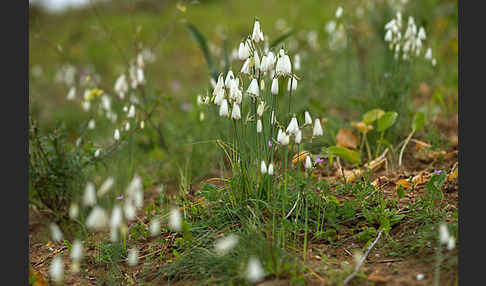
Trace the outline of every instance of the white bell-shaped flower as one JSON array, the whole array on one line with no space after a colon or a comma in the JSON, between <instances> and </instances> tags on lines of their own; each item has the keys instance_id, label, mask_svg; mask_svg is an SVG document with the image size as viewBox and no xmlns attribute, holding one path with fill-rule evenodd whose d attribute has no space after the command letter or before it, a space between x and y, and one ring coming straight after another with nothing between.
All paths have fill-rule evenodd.
<instances>
[{"instance_id":1,"label":"white bell-shaped flower","mask_svg":"<svg viewBox=\"0 0 486 286\"><path fill-rule=\"evenodd\" d=\"M226 99L223 99L223 100L220 107L219 111L219 115L222 117L227 117L229 116L228 103Z\"/></svg>"},{"instance_id":2,"label":"white bell-shaped flower","mask_svg":"<svg viewBox=\"0 0 486 286\"><path fill-rule=\"evenodd\" d=\"M312 168L312 162L310 156L306 156L305 165L305 169L309 169Z\"/></svg>"},{"instance_id":3,"label":"white bell-shaped flower","mask_svg":"<svg viewBox=\"0 0 486 286\"><path fill-rule=\"evenodd\" d=\"M297 86L297 79L293 77L288 80L288 90L289 92L292 88L292 91L296 90Z\"/></svg>"},{"instance_id":4,"label":"white bell-shaped flower","mask_svg":"<svg viewBox=\"0 0 486 286\"><path fill-rule=\"evenodd\" d=\"M260 118L259 120L258 118L256 127L257 133L261 133L262 131L262 122Z\"/></svg>"},{"instance_id":5,"label":"white bell-shaped flower","mask_svg":"<svg viewBox=\"0 0 486 286\"><path fill-rule=\"evenodd\" d=\"M299 128L297 120L295 116L291 119L291 120L286 130L286 132L290 134L294 134L295 135L299 130Z\"/></svg>"},{"instance_id":6,"label":"white bell-shaped flower","mask_svg":"<svg viewBox=\"0 0 486 286\"><path fill-rule=\"evenodd\" d=\"M241 42L239 46L238 53L238 58L241 60L247 60L250 55L250 49L248 44L245 40L245 42Z\"/></svg>"},{"instance_id":7,"label":"white bell-shaped flower","mask_svg":"<svg viewBox=\"0 0 486 286\"><path fill-rule=\"evenodd\" d=\"M257 80L254 77L251 82L247 90L247 92L256 96L259 96L259 88Z\"/></svg>"},{"instance_id":8,"label":"white bell-shaped flower","mask_svg":"<svg viewBox=\"0 0 486 286\"><path fill-rule=\"evenodd\" d=\"M291 64L289 56L285 54L285 52L282 48L279 53L279 58L278 56L276 67L276 71L277 75L289 75L291 72Z\"/></svg>"},{"instance_id":9,"label":"white bell-shaped flower","mask_svg":"<svg viewBox=\"0 0 486 286\"><path fill-rule=\"evenodd\" d=\"M321 136L323 135L323 131L319 118L316 118L315 121L313 131L313 136Z\"/></svg>"},{"instance_id":10,"label":"white bell-shaped flower","mask_svg":"<svg viewBox=\"0 0 486 286\"><path fill-rule=\"evenodd\" d=\"M268 173L271 177L274 173L274 167L273 163L270 163L268 167Z\"/></svg>"},{"instance_id":11,"label":"white bell-shaped flower","mask_svg":"<svg viewBox=\"0 0 486 286\"><path fill-rule=\"evenodd\" d=\"M239 105L236 102L233 106L232 112L231 114L231 118L237 120L241 119L241 113Z\"/></svg>"},{"instance_id":12,"label":"white bell-shaped flower","mask_svg":"<svg viewBox=\"0 0 486 286\"><path fill-rule=\"evenodd\" d=\"M279 91L279 86L278 79L279 78L275 77L272 82L271 88L271 92L273 95L277 95Z\"/></svg>"},{"instance_id":13,"label":"white bell-shaped flower","mask_svg":"<svg viewBox=\"0 0 486 286\"><path fill-rule=\"evenodd\" d=\"M261 172L262 174L266 174L267 172L267 167L265 161L262 160L261 163L261 167L260 165Z\"/></svg>"},{"instance_id":14,"label":"white bell-shaped flower","mask_svg":"<svg viewBox=\"0 0 486 286\"><path fill-rule=\"evenodd\" d=\"M296 144L300 144L302 139L302 133L300 129L299 129L297 133L295 135L295 142Z\"/></svg>"},{"instance_id":15,"label":"white bell-shaped flower","mask_svg":"<svg viewBox=\"0 0 486 286\"><path fill-rule=\"evenodd\" d=\"M307 124L311 125L312 123L312 119L308 111L305 111L304 118L305 116L305 121L304 125L309 125Z\"/></svg>"},{"instance_id":16,"label":"white bell-shaped flower","mask_svg":"<svg viewBox=\"0 0 486 286\"><path fill-rule=\"evenodd\" d=\"M251 60L249 57L244 63L240 71L241 73L249 75L250 74L250 70Z\"/></svg>"},{"instance_id":17,"label":"white bell-shaped flower","mask_svg":"<svg viewBox=\"0 0 486 286\"><path fill-rule=\"evenodd\" d=\"M257 43L264 40L263 32L262 32L260 27L260 23L257 19L254 24L252 36L252 40L256 42Z\"/></svg>"}]
</instances>

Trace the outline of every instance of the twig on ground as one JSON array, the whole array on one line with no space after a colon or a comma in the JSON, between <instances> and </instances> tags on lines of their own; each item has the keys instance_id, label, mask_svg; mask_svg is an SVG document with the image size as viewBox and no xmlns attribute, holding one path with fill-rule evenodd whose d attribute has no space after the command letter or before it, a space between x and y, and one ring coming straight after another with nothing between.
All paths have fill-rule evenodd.
<instances>
[{"instance_id":1,"label":"twig on ground","mask_svg":"<svg viewBox=\"0 0 486 286\"><path fill-rule=\"evenodd\" d=\"M366 259L369 254L369 253L374 246L377 242L381 236L381 235L383 231L382 229L378 234L376 238L373 242L368 248L366 252L363 256L359 262L356 266L353 272L343 281L343 285L346 285L358 272L360 268Z\"/></svg>"}]
</instances>

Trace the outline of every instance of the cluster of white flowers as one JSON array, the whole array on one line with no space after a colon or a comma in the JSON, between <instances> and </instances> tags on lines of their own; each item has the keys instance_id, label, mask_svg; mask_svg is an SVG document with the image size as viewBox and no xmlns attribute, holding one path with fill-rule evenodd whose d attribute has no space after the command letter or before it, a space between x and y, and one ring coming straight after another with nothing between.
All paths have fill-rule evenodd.
<instances>
[{"instance_id":1,"label":"cluster of white flowers","mask_svg":"<svg viewBox=\"0 0 486 286\"><path fill-rule=\"evenodd\" d=\"M414 56L416 57L420 56L423 46L423 42L427 36L424 27L417 28L417 26L413 17L409 16L406 28L402 23L402 16L401 12L397 12L395 18L386 23L385 28L386 31L384 40L389 43L389 49L393 51L395 59L399 59L401 53L402 60L407 60ZM428 48L424 55L425 59L430 60L435 67L436 61L434 57L433 59L431 48ZM402 31L405 27L405 32Z\"/></svg>"},{"instance_id":2,"label":"cluster of white flowers","mask_svg":"<svg viewBox=\"0 0 486 286\"><path fill-rule=\"evenodd\" d=\"M68 86L71 86L75 84L77 71L76 67L70 64L65 64L58 69L55 75L55 81L58 83L62 83Z\"/></svg>"},{"instance_id":3,"label":"cluster of white flowers","mask_svg":"<svg viewBox=\"0 0 486 286\"><path fill-rule=\"evenodd\" d=\"M329 36L328 44L330 49L334 51L345 49L347 45L347 38L346 31L344 25L341 21L343 14L343 7L338 7L335 14L335 20L330 21L326 24L325 29Z\"/></svg>"}]
</instances>

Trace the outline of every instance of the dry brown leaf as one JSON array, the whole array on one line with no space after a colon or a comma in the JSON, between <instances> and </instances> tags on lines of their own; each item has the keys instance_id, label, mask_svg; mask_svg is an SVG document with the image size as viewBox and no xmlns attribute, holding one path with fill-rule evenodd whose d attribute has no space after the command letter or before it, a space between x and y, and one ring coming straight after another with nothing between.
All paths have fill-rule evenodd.
<instances>
[{"instance_id":1,"label":"dry brown leaf","mask_svg":"<svg viewBox=\"0 0 486 286\"><path fill-rule=\"evenodd\" d=\"M368 280L373 281L371 282L381 283L385 283L389 281L389 278L387 277L381 276L376 273L377 272L374 272L368 276Z\"/></svg>"},{"instance_id":2,"label":"dry brown leaf","mask_svg":"<svg viewBox=\"0 0 486 286\"><path fill-rule=\"evenodd\" d=\"M354 182L356 179L360 177L362 173L361 169L354 169L352 170L343 170L346 181L348 183ZM342 177L342 172L338 170L339 173Z\"/></svg>"},{"instance_id":3,"label":"dry brown leaf","mask_svg":"<svg viewBox=\"0 0 486 286\"><path fill-rule=\"evenodd\" d=\"M42 275L31 267L30 266L29 273L29 281L34 281L33 286L47 286L48 284L46 280L42 277Z\"/></svg>"},{"instance_id":4,"label":"dry brown leaf","mask_svg":"<svg viewBox=\"0 0 486 286\"><path fill-rule=\"evenodd\" d=\"M292 161L292 163L293 165L299 162L303 162L306 158L306 157L311 155L310 154L308 151L302 151L299 153L294 154Z\"/></svg>"},{"instance_id":5,"label":"dry brown leaf","mask_svg":"<svg viewBox=\"0 0 486 286\"><path fill-rule=\"evenodd\" d=\"M427 181L424 175L424 171L420 171L419 174L415 175L412 179L412 184L415 186L423 184Z\"/></svg>"},{"instance_id":6,"label":"dry brown leaf","mask_svg":"<svg viewBox=\"0 0 486 286\"><path fill-rule=\"evenodd\" d=\"M448 181L451 181L457 178L458 176L458 170L457 168L453 171L455 172L450 173L447 178Z\"/></svg>"},{"instance_id":7,"label":"dry brown leaf","mask_svg":"<svg viewBox=\"0 0 486 286\"><path fill-rule=\"evenodd\" d=\"M336 137L337 145L336 143L337 146L349 148L356 149L359 144L359 139L357 135L351 130L346 128L340 128Z\"/></svg>"},{"instance_id":8,"label":"dry brown leaf","mask_svg":"<svg viewBox=\"0 0 486 286\"><path fill-rule=\"evenodd\" d=\"M401 186L405 189L410 189L412 187L410 183L409 184L408 180L402 179L396 182L395 190L396 190Z\"/></svg>"}]
</instances>

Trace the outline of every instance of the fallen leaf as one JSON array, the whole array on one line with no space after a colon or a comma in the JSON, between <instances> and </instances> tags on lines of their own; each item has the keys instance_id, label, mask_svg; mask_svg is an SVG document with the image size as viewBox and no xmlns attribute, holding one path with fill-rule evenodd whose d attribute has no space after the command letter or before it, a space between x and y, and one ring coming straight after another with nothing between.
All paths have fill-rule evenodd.
<instances>
[{"instance_id":1,"label":"fallen leaf","mask_svg":"<svg viewBox=\"0 0 486 286\"><path fill-rule=\"evenodd\" d=\"M351 130L346 128L340 128L336 137L336 141L337 141L336 145L341 147L345 147L355 149L359 144L359 139L357 135Z\"/></svg>"},{"instance_id":2,"label":"fallen leaf","mask_svg":"<svg viewBox=\"0 0 486 286\"><path fill-rule=\"evenodd\" d=\"M402 179L396 182L395 190L396 190L401 186L405 189L410 189L412 187L408 180Z\"/></svg>"},{"instance_id":3,"label":"fallen leaf","mask_svg":"<svg viewBox=\"0 0 486 286\"><path fill-rule=\"evenodd\" d=\"M373 127L372 125L367 125L366 123L362 122L351 122L351 126L352 126L362 133L366 133L374 128Z\"/></svg>"},{"instance_id":4,"label":"fallen leaf","mask_svg":"<svg viewBox=\"0 0 486 286\"><path fill-rule=\"evenodd\" d=\"M303 162L306 158L306 157L312 155L307 151L302 151L299 153L294 154L292 161L292 163L293 165L299 163L299 162Z\"/></svg>"},{"instance_id":5,"label":"fallen leaf","mask_svg":"<svg viewBox=\"0 0 486 286\"><path fill-rule=\"evenodd\" d=\"M423 184L427 181L424 175L424 171L420 171L419 174L415 175L412 179L412 184L415 186Z\"/></svg>"},{"instance_id":6,"label":"fallen leaf","mask_svg":"<svg viewBox=\"0 0 486 286\"><path fill-rule=\"evenodd\" d=\"M29 283L32 282L34 283L28 285L39 286L47 286L48 284L46 280L46 279L43 278L42 275L31 267L29 269Z\"/></svg>"},{"instance_id":7,"label":"fallen leaf","mask_svg":"<svg viewBox=\"0 0 486 286\"><path fill-rule=\"evenodd\" d=\"M450 173L447 178L448 181L451 181L457 178L458 176L458 170L457 168L453 171L455 172Z\"/></svg>"},{"instance_id":8,"label":"fallen leaf","mask_svg":"<svg viewBox=\"0 0 486 286\"><path fill-rule=\"evenodd\" d=\"M381 276L374 272L368 276L368 280L372 281L373 282L380 283L384 283L388 282L389 278L387 277Z\"/></svg>"}]
</instances>

